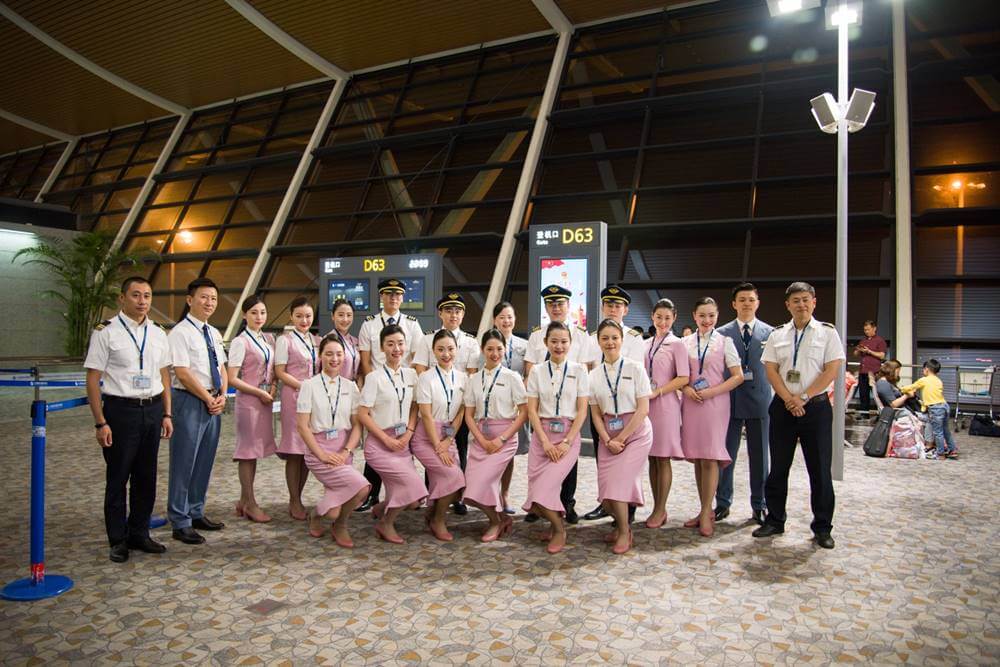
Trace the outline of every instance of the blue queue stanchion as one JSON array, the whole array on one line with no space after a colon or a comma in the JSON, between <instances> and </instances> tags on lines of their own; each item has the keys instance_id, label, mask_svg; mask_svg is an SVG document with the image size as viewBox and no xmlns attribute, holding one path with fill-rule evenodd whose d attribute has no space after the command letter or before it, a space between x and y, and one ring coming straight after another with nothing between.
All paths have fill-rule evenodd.
<instances>
[{"instance_id":1,"label":"blue queue stanchion","mask_svg":"<svg viewBox=\"0 0 1000 667\"><path fill-rule=\"evenodd\" d=\"M46 423L47 413L69 409L87 404L87 397L51 403L37 398L31 405L32 432L30 518L30 576L10 583L0 591L0 598L16 601L33 601L57 596L73 588L73 582L69 577L45 573L44 535L45 519L45 473ZM2 380L0 386L41 387L85 387L85 382L79 381ZM0 372L19 372L23 369L0 369Z\"/></svg>"}]
</instances>

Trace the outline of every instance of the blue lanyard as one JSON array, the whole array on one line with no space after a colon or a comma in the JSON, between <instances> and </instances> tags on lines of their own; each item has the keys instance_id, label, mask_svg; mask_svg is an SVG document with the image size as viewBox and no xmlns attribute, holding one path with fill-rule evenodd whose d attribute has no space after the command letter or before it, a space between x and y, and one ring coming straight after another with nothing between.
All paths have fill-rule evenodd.
<instances>
[{"instance_id":1,"label":"blue lanyard","mask_svg":"<svg viewBox=\"0 0 1000 667\"><path fill-rule=\"evenodd\" d=\"M486 370L484 366L482 373L482 386L484 397L484 406L483 419L488 419L488 408L493 389L499 376L501 369L502 368L498 367L488 390L486 388Z\"/></svg>"},{"instance_id":2,"label":"blue lanyard","mask_svg":"<svg viewBox=\"0 0 1000 667\"><path fill-rule=\"evenodd\" d=\"M148 320L143 327L143 339L141 347L136 338L119 313L118 319L132 340L139 353L139 360L140 374L142 373L144 366L144 347L145 349L148 333Z\"/></svg>"},{"instance_id":3,"label":"blue lanyard","mask_svg":"<svg viewBox=\"0 0 1000 667\"><path fill-rule=\"evenodd\" d=\"M342 345L348 352L351 356L352 360L352 376L356 376L357 364L358 363L357 356L357 351L351 344L350 346L344 336L337 330L335 330Z\"/></svg>"},{"instance_id":4,"label":"blue lanyard","mask_svg":"<svg viewBox=\"0 0 1000 667\"><path fill-rule=\"evenodd\" d=\"M653 342L650 346L650 350L647 356L647 371L649 376L652 377L652 369L655 356L670 335L669 331L661 340L657 345L656 340L654 336Z\"/></svg>"},{"instance_id":5,"label":"blue lanyard","mask_svg":"<svg viewBox=\"0 0 1000 667\"><path fill-rule=\"evenodd\" d=\"M809 325L808 322L803 329L800 336L794 328L794 323L793 326L793 335L794 339L793 344L793 370L797 365L797 357L801 342L803 340Z\"/></svg>"},{"instance_id":6,"label":"blue lanyard","mask_svg":"<svg viewBox=\"0 0 1000 667\"><path fill-rule=\"evenodd\" d=\"M701 351L700 341L701 337L700 333L696 332L696 343L698 352L699 370L699 375L701 375L703 371L704 360L707 355L710 345L711 337L714 332L714 328L709 334L707 338L704 352Z\"/></svg>"},{"instance_id":7,"label":"blue lanyard","mask_svg":"<svg viewBox=\"0 0 1000 667\"><path fill-rule=\"evenodd\" d=\"M435 365L435 370L443 388L445 393L447 406L446 409L447 420L451 420L451 408L450 408L454 393L455 373L454 369L451 370L451 386L449 387L446 383L439 367Z\"/></svg>"},{"instance_id":8,"label":"blue lanyard","mask_svg":"<svg viewBox=\"0 0 1000 667\"><path fill-rule=\"evenodd\" d=\"M555 411L555 416L559 417L561 398L563 391L565 380L568 373L568 361L564 361L562 377L560 382L560 386L555 397L556 404ZM550 384L553 377L552 362L547 361L550 378Z\"/></svg>"},{"instance_id":9,"label":"blue lanyard","mask_svg":"<svg viewBox=\"0 0 1000 667\"><path fill-rule=\"evenodd\" d=\"M311 358L311 374L316 375L316 351L314 345L307 344L306 340L296 331L292 330L292 334L299 340L309 353Z\"/></svg>"},{"instance_id":10,"label":"blue lanyard","mask_svg":"<svg viewBox=\"0 0 1000 667\"><path fill-rule=\"evenodd\" d=\"M262 345L250 331L251 330L244 330L247 336L262 353L265 363L265 375L271 358L269 348L267 345Z\"/></svg>"},{"instance_id":11,"label":"blue lanyard","mask_svg":"<svg viewBox=\"0 0 1000 667\"><path fill-rule=\"evenodd\" d=\"M336 418L340 400L341 392L341 384L342 378L338 375L337 379L336 398L336 403L330 397L326 381L325 374L320 374L323 385L331 410L331 429L336 428Z\"/></svg>"},{"instance_id":12,"label":"blue lanyard","mask_svg":"<svg viewBox=\"0 0 1000 667\"><path fill-rule=\"evenodd\" d=\"M619 415L618 404L618 392L624 364L624 358L619 359L619 365L616 380L613 388L607 370L607 365L602 362L602 366L608 387L612 397L614 405L614 413L616 417Z\"/></svg>"},{"instance_id":13,"label":"blue lanyard","mask_svg":"<svg viewBox=\"0 0 1000 667\"><path fill-rule=\"evenodd\" d=\"M512 338L504 342L506 343L505 364L508 369L512 369L513 340Z\"/></svg>"},{"instance_id":14,"label":"blue lanyard","mask_svg":"<svg viewBox=\"0 0 1000 667\"><path fill-rule=\"evenodd\" d=\"M383 369L390 382L397 397L398 401L400 419L403 420L403 411L402 407L405 399L406 387L404 382L402 387L402 391L397 387L391 374L389 371L387 366L383 366Z\"/></svg>"}]
</instances>

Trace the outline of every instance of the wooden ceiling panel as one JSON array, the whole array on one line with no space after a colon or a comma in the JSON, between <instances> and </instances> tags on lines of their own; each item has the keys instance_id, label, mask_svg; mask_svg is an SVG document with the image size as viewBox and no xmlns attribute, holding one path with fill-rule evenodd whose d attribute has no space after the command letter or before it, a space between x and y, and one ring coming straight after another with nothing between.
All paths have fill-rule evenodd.
<instances>
[{"instance_id":1,"label":"wooden ceiling panel","mask_svg":"<svg viewBox=\"0 0 1000 667\"><path fill-rule=\"evenodd\" d=\"M395 0L391 2L372 2L368 0L340 0L336 2L317 2L310 0L251 0L254 7L287 32L332 63L346 70L356 70L456 48L551 29L530 0L449 0L445 2L428 2L424 0ZM613 4L624 4L615 0Z\"/></svg>"},{"instance_id":2,"label":"wooden ceiling panel","mask_svg":"<svg viewBox=\"0 0 1000 667\"><path fill-rule=\"evenodd\" d=\"M35 132L19 125L0 118L0 156L19 150L44 144L59 141L46 135Z\"/></svg>"},{"instance_id":3,"label":"wooden ceiling panel","mask_svg":"<svg viewBox=\"0 0 1000 667\"><path fill-rule=\"evenodd\" d=\"M572 23L577 24L618 16L667 7L678 4L686 4L691 0L555 0L559 7Z\"/></svg>"},{"instance_id":4,"label":"wooden ceiling panel","mask_svg":"<svg viewBox=\"0 0 1000 667\"><path fill-rule=\"evenodd\" d=\"M75 0L6 0L12 9L57 40L126 80L181 105L193 107L318 78L322 75L270 39L221 0L92 0L86 3Z\"/></svg>"},{"instance_id":5,"label":"wooden ceiling panel","mask_svg":"<svg viewBox=\"0 0 1000 667\"><path fill-rule=\"evenodd\" d=\"M64 58L4 19L0 19L0 92L0 108L54 129L71 134L81 134L137 122L166 115L166 112L115 87Z\"/></svg>"}]
</instances>

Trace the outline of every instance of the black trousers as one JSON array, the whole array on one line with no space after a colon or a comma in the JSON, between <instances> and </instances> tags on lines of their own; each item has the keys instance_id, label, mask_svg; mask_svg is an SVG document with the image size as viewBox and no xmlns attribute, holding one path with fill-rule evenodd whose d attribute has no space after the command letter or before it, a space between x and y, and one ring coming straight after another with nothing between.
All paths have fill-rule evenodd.
<instances>
[{"instance_id":1,"label":"black trousers","mask_svg":"<svg viewBox=\"0 0 1000 667\"><path fill-rule=\"evenodd\" d=\"M816 534L829 533L832 528L835 500L831 469L832 457L832 407L824 394L821 400L806 403L806 415L796 418L786 409L782 400L776 396L770 406L769 446L771 465L765 486L765 497L768 510L767 522L783 529L786 519L786 504L789 472L792 464L797 442L801 444L810 483L813 518L811 529Z\"/></svg>"},{"instance_id":2,"label":"black trousers","mask_svg":"<svg viewBox=\"0 0 1000 667\"><path fill-rule=\"evenodd\" d=\"M103 406L105 418L112 432L112 446L101 449L106 465L106 484L104 506L106 529L109 543L113 545L129 540L139 540L149 536L149 523L156 496L157 461L164 410L162 400L150 405L140 406L106 397ZM128 499L128 512L126 518L126 492Z\"/></svg>"},{"instance_id":3,"label":"black trousers","mask_svg":"<svg viewBox=\"0 0 1000 667\"><path fill-rule=\"evenodd\" d=\"M370 496L378 500L381 490L382 484L382 480L377 471L366 462L364 467L363 474L367 481L371 484Z\"/></svg>"},{"instance_id":4,"label":"black trousers","mask_svg":"<svg viewBox=\"0 0 1000 667\"><path fill-rule=\"evenodd\" d=\"M866 412L870 411L872 399L871 392L871 386L869 382L869 374L859 370L858 381L858 392L860 407L859 405L861 411Z\"/></svg>"}]
</instances>

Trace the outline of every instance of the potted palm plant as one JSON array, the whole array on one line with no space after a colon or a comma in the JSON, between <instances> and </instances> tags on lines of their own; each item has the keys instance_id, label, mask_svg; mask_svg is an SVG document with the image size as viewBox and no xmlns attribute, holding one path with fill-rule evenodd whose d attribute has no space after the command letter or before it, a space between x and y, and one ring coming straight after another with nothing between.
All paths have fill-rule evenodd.
<instances>
[{"instance_id":1,"label":"potted palm plant","mask_svg":"<svg viewBox=\"0 0 1000 667\"><path fill-rule=\"evenodd\" d=\"M119 291L118 285L123 273L141 264L142 256L119 251L111 252L114 237L106 232L94 232L78 234L67 240L40 236L37 245L19 250L11 261L16 261L23 255L25 264L37 264L48 268L54 280L56 288L43 290L39 295L60 302L65 325L64 350L69 357L81 357L85 355L91 334L106 308L114 308Z\"/></svg>"}]
</instances>

